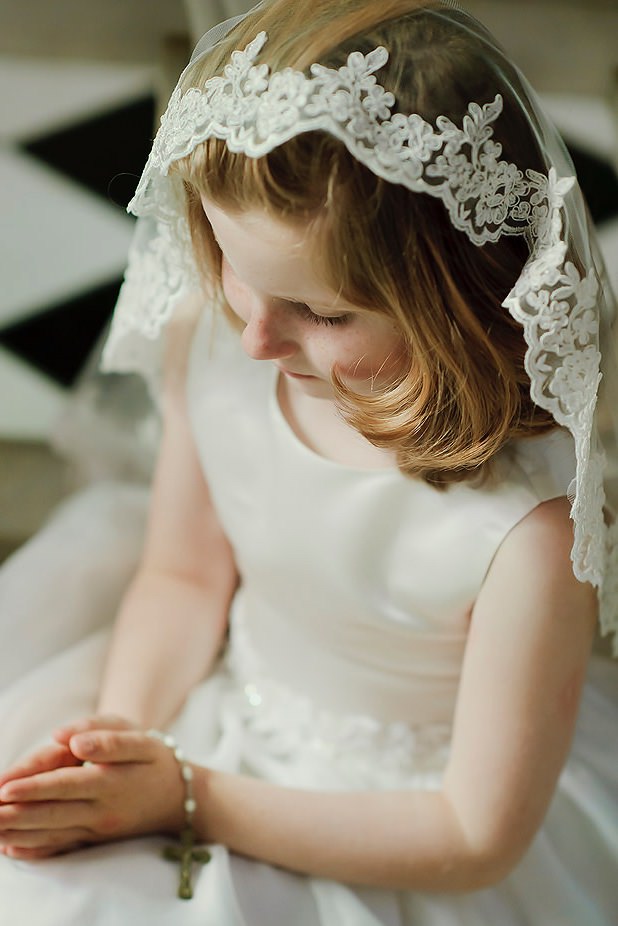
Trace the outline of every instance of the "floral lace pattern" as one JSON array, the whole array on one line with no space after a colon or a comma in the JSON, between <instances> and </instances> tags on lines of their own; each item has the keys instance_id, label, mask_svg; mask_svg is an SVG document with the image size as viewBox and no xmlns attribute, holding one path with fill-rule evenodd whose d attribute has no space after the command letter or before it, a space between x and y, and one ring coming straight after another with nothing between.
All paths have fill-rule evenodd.
<instances>
[{"instance_id":1,"label":"floral lace pattern","mask_svg":"<svg viewBox=\"0 0 618 926\"><path fill-rule=\"evenodd\" d=\"M452 729L445 724L411 726L403 722L383 723L367 715L337 713L317 707L310 698L292 690L267 675L251 645L239 614L235 613L228 659L229 667L241 693L238 711L247 729L260 740L264 751L280 760L298 762L324 763L357 786L392 788L405 787L424 779L434 784L446 767Z\"/></svg>"},{"instance_id":2,"label":"floral lace pattern","mask_svg":"<svg viewBox=\"0 0 618 926\"><path fill-rule=\"evenodd\" d=\"M253 64L268 39L263 31L242 51L235 51L223 74L208 79L202 88L176 89L162 120L146 169L129 208L141 214L153 207L151 179L167 175L171 163L187 155L209 136L224 139L230 149L258 158L301 132L324 129L339 138L359 161L387 180L442 199L456 227L466 232L476 244L497 240L503 234L529 233L533 238L544 237L548 218L548 178L536 171L521 172L515 165L499 159L503 148L492 137L492 124L502 112L503 102L500 94L484 106L471 102L461 128L442 115L433 127L418 115L391 114L396 97L379 85L375 73L388 62L388 51L381 45L367 55L357 52L349 54L346 65L335 70L318 64L311 65L311 77L290 68L271 74L267 64Z\"/></svg>"},{"instance_id":3,"label":"floral lace pattern","mask_svg":"<svg viewBox=\"0 0 618 926\"><path fill-rule=\"evenodd\" d=\"M593 527L592 517L602 519L602 460L590 445L600 372L598 292L598 278L592 269L583 279L574 264L566 259L566 244L561 238L563 197L573 181L558 181L550 174L549 198L551 222L549 240L531 259L504 304L523 326L528 348L526 363L531 382L531 394L536 404L551 412L556 421L569 429L574 436L578 471L575 495L576 548L580 554L574 558L580 578L590 580L599 585L602 578L603 558L599 556L600 546L594 552L585 538L596 536L602 545L602 534Z\"/></svg>"},{"instance_id":4,"label":"floral lace pattern","mask_svg":"<svg viewBox=\"0 0 618 926\"><path fill-rule=\"evenodd\" d=\"M145 243L138 240L133 244L124 281L119 294L110 335L105 345L102 358L102 370L110 370L139 372L154 386L161 371L163 349L160 337L172 315L174 307L192 290L199 286L198 272L193 259L188 226L183 216L171 221L156 220L154 233Z\"/></svg>"},{"instance_id":5,"label":"floral lace pattern","mask_svg":"<svg viewBox=\"0 0 618 926\"><path fill-rule=\"evenodd\" d=\"M493 126L504 108L501 94L483 105L471 101L460 127L441 115L433 126L417 114L392 113L395 96L378 84L375 74L388 60L388 52L382 45L366 55L353 51L342 68L333 69L314 63L308 76L290 68L272 74L266 63L255 63L268 38L263 31L242 51L235 51L223 73L183 93L179 85L172 96L135 195L128 208L137 215L155 217L159 233L142 254L133 256L104 361L108 369L146 367L133 348L123 357L123 348L139 339L151 345L170 318L178 298L196 278L188 254L188 234L179 204L180 188L169 167L210 136L224 139L230 150L258 158L303 131L322 130L335 135L362 164L386 180L441 199L454 225L478 246L506 235L525 235L532 254L504 305L522 325L528 348L526 362L533 400L573 434L577 463L572 514L575 526L573 553L574 572L580 580L592 582L601 592L601 624L618 636L618 587L607 580L610 559L616 560L616 538L604 522L603 455L596 442L595 409L600 373L599 326L599 282L593 260L584 276L568 256L565 229L567 197L579 196L573 177L559 177L552 166L547 175L501 160L502 147L493 136Z\"/></svg>"}]
</instances>

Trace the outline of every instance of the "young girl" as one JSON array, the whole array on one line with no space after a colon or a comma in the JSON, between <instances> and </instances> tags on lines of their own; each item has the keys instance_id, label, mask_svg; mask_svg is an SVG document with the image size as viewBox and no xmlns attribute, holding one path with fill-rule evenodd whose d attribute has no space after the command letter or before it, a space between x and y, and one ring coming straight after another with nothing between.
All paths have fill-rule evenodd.
<instances>
[{"instance_id":1,"label":"young girl","mask_svg":"<svg viewBox=\"0 0 618 926\"><path fill-rule=\"evenodd\" d=\"M131 208L142 218L105 359L108 369L140 369L162 390L164 426L144 549L109 638L106 623L133 567L142 499L132 489L98 490L77 501L5 570L6 606L1 619L15 622L0 703L4 773L0 778L0 921L13 925L100 924L414 926L610 926L617 910L618 754L612 674L588 662L598 610L605 630L617 629L616 536L613 309L569 160L524 80L481 26L453 4L420 0L269 0L206 36L175 91ZM36 634L37 656L22 655L18 640ZM84 535L95 516L97 537Z\"/></svg>"}]
</instances>

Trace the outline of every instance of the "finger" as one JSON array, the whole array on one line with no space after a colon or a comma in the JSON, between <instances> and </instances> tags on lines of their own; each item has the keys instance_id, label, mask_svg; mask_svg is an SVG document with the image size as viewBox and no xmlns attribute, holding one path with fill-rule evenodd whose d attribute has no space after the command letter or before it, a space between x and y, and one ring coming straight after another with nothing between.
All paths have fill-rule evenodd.
<instances>
[{"instance_id":1,"label":"finger","mask_svg":"<svg viewBox=\"0 0 618 926\"><path fill-rule=\"evenodd\" d=\"M56 852L86 841L91 835L84 827L69 827L57 829L47 829L17 830L0 833L0 845L9 850L16 849L31 849Z\"/></svg>"},{"instance_id":2,"label":"finger","mask_svg":"<svg viewBox=\"0 0 618 926\"><path fill-rule=\"evenodd\" d=\"M72 736L69 742L69 747L72 753L81 760L97 763L144 763L154 761L161 749L161 744L149 737L145 733L135 730L98 730L85 733L79 733Z\"/></svg>"},{"instance_id":3,"label":"finger","mask_svg":"<svg viewBox=\"0 0 618 926\"><path fill-rule=\"evenodd\" d=\"M35 849L25 849L14 847L0 847L0 853L8 857L18 861L36 861L67 853L82 848L84 844L75 844L64 847L50 847Z\"/></svg>"},{"instance_id":4,"label":"finger","mask_svg":"<svg viewBox=\"0 0 618 926\"><path fill-rule=\"evenodd\" d=\"M15 832L42 830L61 830L70 827L86 827L92 816L92 801L75 801L59 801L31 802L8 805L2 808L0 814L0 841L5 845L13 844Z\"/></svg>"},{"instance_id":5,"label":"finger","mask_svg":"<svg viewBox=\"0 0 618 926\"><path fill-rule=\"evenodd\" d=\"M87 732L91 730L100 730L104 729L117 730L128 730L135 729L135 725L130 721L118 715L95 715L58 728L53 731L53 736L56 741L66 746L74 734Z\"/></svg>"},{"instance_id":6,"label":"finger","mask_svg":"<svg viewBox=\"0 0 618 926\"><path fill-rule=\"evenodd\" d=\"M32 801L89 799L100 780L102 770L96 766L79 766L63 767L9 782L0 789L0 801L5 805ZM7 811L5 806L0 806L0 820Z\"/></svg>"},{"instance_id":7,"label":"finger","mask_svg":"<svg viewBox=\"0 0 618 926\"><path fill-rule=\"evenodd\" d=\"M57 743L43 747L0 775L0 788L7 782L20 778L27 777L60 767L75 765L79 762L66 746Z\"/></svg>"}]
</instances>

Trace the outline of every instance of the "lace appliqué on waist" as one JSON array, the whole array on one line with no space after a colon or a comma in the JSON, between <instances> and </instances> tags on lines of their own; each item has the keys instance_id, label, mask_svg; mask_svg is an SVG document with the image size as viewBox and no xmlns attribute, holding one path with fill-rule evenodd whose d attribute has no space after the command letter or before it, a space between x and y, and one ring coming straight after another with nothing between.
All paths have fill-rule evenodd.
<instances>
[{"instance_id":1,"label":"lace appliqu\u00e9 on waist","mask_svg":"<svg viewBox=\"0 0 618 926\"><path fill-rule=\"evenodd\" d=\"M231 644L227 656L228 667L236 683L238 695L237 709L248 732L261 742L261 746L273 759L332 769L334 779L346 786L379 788L384 789L404 787L435 787L446 765L452 730L450 724L432 724L412 726L400 721L386 723L368 715L340 713L320 707L310 698L269 677L249 641L244 626L235 614Z\"/></svg>"}]
</instances>

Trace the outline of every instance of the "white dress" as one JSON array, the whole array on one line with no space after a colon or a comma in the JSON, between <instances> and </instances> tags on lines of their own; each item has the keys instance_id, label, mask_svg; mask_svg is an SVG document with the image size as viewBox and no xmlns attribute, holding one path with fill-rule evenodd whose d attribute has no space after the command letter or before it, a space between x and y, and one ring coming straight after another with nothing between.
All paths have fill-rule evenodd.
<instances>
[{"instance_id":1,"label":"white dress","mask_svg":"<svg viewBox=\"0 0 618 926\"><path fill-rule=\"evenodd\" d=\"M357 470L318 457L292 433L277 404L275 368L243 357L236 337L222 327L214 341L205 322L198 330L192 352L188 394L196 442L222 524L233 546L243 583L232 606L230 644L213 674L192 694L173 729L192 759L224 769L243 771L284 785L324 789L439 788L448 753L451 726L466 638L466 618L497 548L510 529L542 500L564 494L572 468L560 433L504 452L497 481L479 490L462 484L440 493L393 470ZM284 872L214 847L212 861L194 875L195 895L191 902L176 899L178 868L159 856L166 839L153 837L96 847L35 864L0 858L0 926L335 926L615 926L618 908L618 693L616 673L593 665L585 689L574 745L543 827L518 868L497 887L464 895L361 889ZM0 768L48 737L50 727L92 711L114 610L137 560L147 499L145 490L106 484L73 499L41 533L0 570Z\"/></svg>"}]
</instances>

